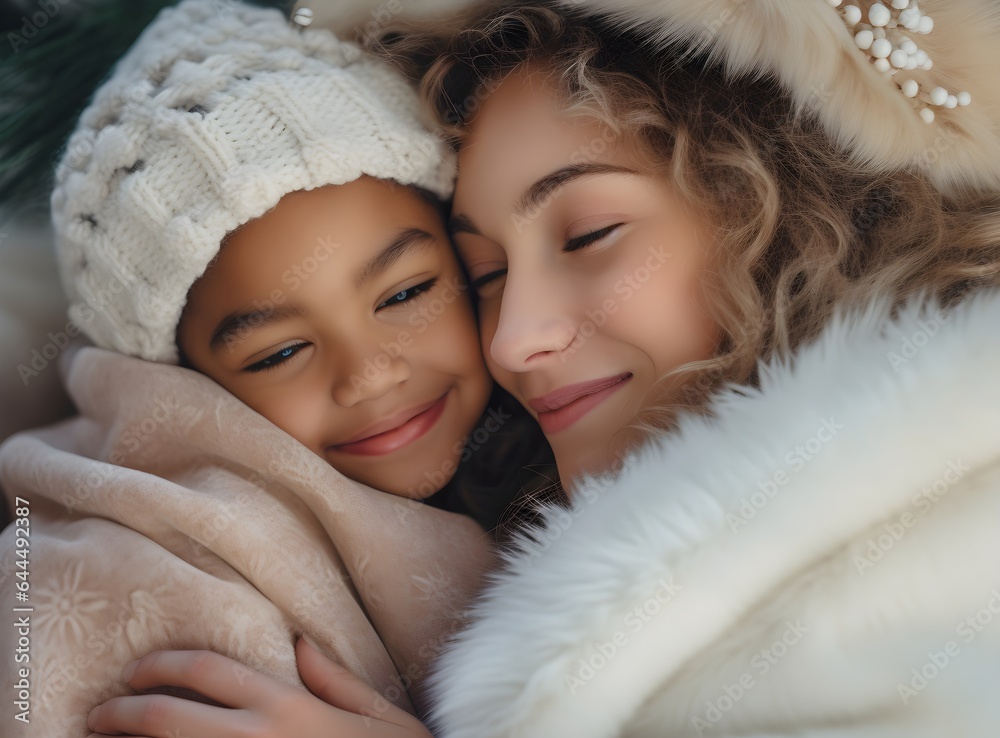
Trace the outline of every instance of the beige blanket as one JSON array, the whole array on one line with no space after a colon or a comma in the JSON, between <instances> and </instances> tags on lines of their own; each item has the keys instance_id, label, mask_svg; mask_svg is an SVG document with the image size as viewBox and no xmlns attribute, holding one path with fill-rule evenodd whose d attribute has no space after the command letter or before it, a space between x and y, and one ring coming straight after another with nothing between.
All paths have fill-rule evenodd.
<instances>
[{"instance_id":1,"label":"beige blanket","mask_svg":"<svg viewBox=\"0 0 1000 738\"><path fill-rule=\"evenodd\" d=\"M87 735L86 715L97 703L128 691L119 676L125 663L156 648L206 648L221 652L290 683L299 683L292 647L297 634L305 630L328 653L397 704L413 710L429 665L447 632L460 624L463 608L495 561L487 535L470 519L370 489L346 479L319 458L203 376L183 369L149 363L86 347L68 358L66 384L81 414L65 423L10 438L0 449L0 484L10 504L22 497L29 515L0 534L0 601L6 613L0 631L1 735L64 738ZM16 599L27 580L27 601Z\"/></svg>"}]
</instances>

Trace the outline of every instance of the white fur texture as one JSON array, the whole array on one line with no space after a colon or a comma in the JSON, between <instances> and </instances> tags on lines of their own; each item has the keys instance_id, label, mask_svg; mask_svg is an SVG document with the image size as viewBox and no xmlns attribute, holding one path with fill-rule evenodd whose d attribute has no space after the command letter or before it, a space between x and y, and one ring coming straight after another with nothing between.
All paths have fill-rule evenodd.
<instances>
[{"instance_id":1,"label":"white fur texture","mask_svg":"<svg viewBox=\"0 0 1000 738\"><path fill-rule=\"evenodd\" d=\"M1000 292L975 296L946 317L913 303L891 322L881 306L834 320L818 341L800 352L792 366L770 366L759 391L732 389L718 399L715 419L687 418L677 435L639 453L617 481L591 479L578 492L569 511L549 510L546 527L516 553L475 608L476 620L442 659L436 681L436 735L445 738L667 736L810 736L995 738L1000 728L1000 535L1000 341ZM910 669L934 671L933 659L947 662L921 687ZM962 624L978 615L981 627Z\"/></svg>"},{"instance_id":2,"label":"white fur texture","mask_svg":"<svg viewBox=\"0 0 1000 738\"><path fill-rule=\"evenodd\" d=\"M855 45L851 33L827 0L557 0L566 6L609 15L624 25L644 27L662 42L678 42L710 53L736 74L764 72L776 75L803 108L815 110L834 138L861 160L880 168L912 168L925 171L945 191L1000 188L1000 30L1000 4L993 0L921 0L920 7L936 21L932 33L913 37L935 62L931 71L900 72L921 82L928 91L939 85L953 92L969 91L973 99L971 106L952 109L936 108L937 120L931 125L924 123L892 81L876 70ZM318 23L329 25L342 35L362 34L415 21L433 24L475 4L469 0L305 0L302 4L315 8ZM873 0L855 2L867 10Z\"/></svg>"}]
</instances>

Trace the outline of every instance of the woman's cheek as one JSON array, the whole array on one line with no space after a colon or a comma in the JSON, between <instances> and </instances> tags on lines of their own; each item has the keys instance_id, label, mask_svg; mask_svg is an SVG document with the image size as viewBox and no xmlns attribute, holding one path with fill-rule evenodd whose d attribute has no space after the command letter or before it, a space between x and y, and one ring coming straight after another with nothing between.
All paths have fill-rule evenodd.
<instances>
[{"instance_id":1,"label":"woman's cheek","mask_svg":"<svg viewBox=\"0 0 1000 738\"><path fill-rule=\"evenodd\" d=\"M482 350L482 354L490 368L492 374L497 378L497 370L493 362L491 350L492 343L497 330L501 303L499 298L492 298L488 300L480 300L478 308L478 325L479 341Z\"/></svg>"}]
</instances>

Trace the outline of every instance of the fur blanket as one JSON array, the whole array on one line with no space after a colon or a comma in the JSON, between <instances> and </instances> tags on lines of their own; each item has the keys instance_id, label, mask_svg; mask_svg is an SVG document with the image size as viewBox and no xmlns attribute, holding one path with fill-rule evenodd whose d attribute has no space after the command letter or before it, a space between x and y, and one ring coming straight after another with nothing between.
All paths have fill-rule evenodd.
<instances>
[{"instance_id":1,"label":"fur blanket","mask_svg":"<svg viewBox=\"0 0 1000 738\"><path fill-rule=\"evenodd\" d=\"M817 343L802 350L791 365L768 367L760 390L733 389L716 399L714 419L686 418L675 436L640 452L617 480L591 479L575 494L571 508L549 510L546 526L526 540L476 608L478 618L442 659L435 677L438 736L445 738L573 736L577 738L795 735L828 738L994 738L1000 731L1000 385L1000 292L982 293L948 314L912 305L892 322L881 308L834 320Z\"/></svg>"},{"instance_id":2,"label":"fur blanket","mask_svg":"<svg viewBox=\"0 0 1000 738\"><path fill-rule=\"evenodd\" d=\"M66 385L81 414L56 426L12 437L0 449L0 483L18 519L0 535L0 600L18 609L0 631L0 649L7 664L1 674L3 737L64 738L89 735L85 717L97 703L128 691L119 674L127 662L157 648L203 648L220 652L290 683L299 683L293 648L297 634L307 631L326 652L378 689L389 700L413 710L409 695L419 695L430 662L494 559L481 528L469 519L371 489L345 479L323 461L205 377L178 367L153 364L88 347L69 357Z\"/></svg>"}]
</instances>

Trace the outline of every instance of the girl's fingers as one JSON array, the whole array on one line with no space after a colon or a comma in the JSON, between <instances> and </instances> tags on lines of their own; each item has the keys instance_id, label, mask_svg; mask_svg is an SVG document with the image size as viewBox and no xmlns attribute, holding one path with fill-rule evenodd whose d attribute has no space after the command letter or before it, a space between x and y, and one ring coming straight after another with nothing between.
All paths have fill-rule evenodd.
<instances>
[{"instance_id":1,"label":"girl's fingers","mask_svg":"<svg viewBox=\"0 0 1000 738\"><path fill-rule=\"evenodd\" d=\"M366 683L338 664L329 659L303 636L296 644L296 654L300 675L303 681L313 694L335 707L357 715L387 719L392 711L403 712L383 697Z\"/></svg>"},{"instance_id":2,"label":"girl's fingers","mask_svg":"<svg viewBox=\"0 0 1000 738\"><path fill-rule=\"evenodd\" d=\"M263 705L272 697L290 688L238 662L211 651L153 651L128 666L124 673L126 680L134 689L141 690L162 686L184 687L228 707L243 708Z\"/></svg>"},{"instance_id":3,"label":"girl's fingers","mask_svg":"<svg viewBox=\"0 0 1000 738\"><path fill-rule=\"evenodd\" d=\"M214 707L201 703L163 695L116 697L94 709L88 717L88 727L100 735L112 735L147 736L151 738L173 738L180 735L186 738L223 738L240 735L238 723L239 712L225 708Z\"/></svg>"}]
</instances>

